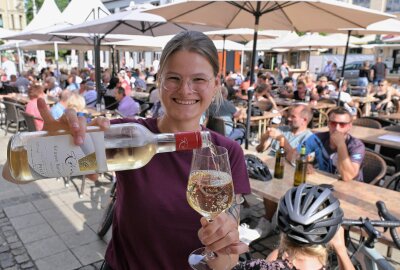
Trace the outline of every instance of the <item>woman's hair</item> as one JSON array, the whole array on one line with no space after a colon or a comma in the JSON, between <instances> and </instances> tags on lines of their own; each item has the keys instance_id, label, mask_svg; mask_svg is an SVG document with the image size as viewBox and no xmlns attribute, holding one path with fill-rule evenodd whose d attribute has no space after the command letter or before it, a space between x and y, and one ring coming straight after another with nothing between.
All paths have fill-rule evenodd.
<instances>
[{"instance_id":1,"label":"woman's hair","mask_svg":"<svg viewBox=\"0 0 400 270\"><path fill-rule=\"evenodd\" d=\"M69 98L66 105L68 109L74 109L78 112L83 112L85 109L86 105L85 100L82 96L77 93L73 92Z\"/></svg>"},{"instance_id":2,"label":"woman's hair","mask_svg":"<svg viewBox=\"0 0 400 270\"><path fill-rule=\"evenodd\" d=\"M279 254L282 254L286 253L287 254L289 258L294 258L299 254L315 257L319 260L322 265L325 265L327 261L328 253L328 249L323 245L301 245L292 241L283 233L281 233L279 249Z\"/></svg>"},{"instance_id":3,"label":"woman's hair","mask_svg":"<svg viewBox=\"0 0 400 270\"><path fill-rule=\"evenodd\" d=\"M214 76L217 77L219 72L219 68L218 53L216 48L214 44L207 35L200 32L194 31L183 31L176 35L167 43L162 52L160 60L158 75L159 73L158 80L160 83L160 78L163 74L168 61L171 56L175 53L179 51L187 51L196 53L202 56L209 62L212 67ZM219 105L222 101L222 97L220 89L218 89L215 98L215 102Z\"/></svg>"}]
</instances>

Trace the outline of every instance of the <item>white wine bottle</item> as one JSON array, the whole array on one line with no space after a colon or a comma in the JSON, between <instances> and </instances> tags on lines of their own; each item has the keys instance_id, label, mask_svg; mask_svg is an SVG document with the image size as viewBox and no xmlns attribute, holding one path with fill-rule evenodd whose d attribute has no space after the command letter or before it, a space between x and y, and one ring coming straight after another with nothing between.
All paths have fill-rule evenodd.
<instances>
[{"instance_id":1,"label":"white wine bottle","mask_svg":"<svg viewBox=\"0 0 400 270\"><path fill-rule=\"evenodd\" d=\"M294 177L294 186L298 186L304 183L306 183L306 179L307 167L308 162L306 152L306 147L303 145L302 144L300 155L296 161L296 165Z\"/></svg>"},{"instance_id":2,"label":"white wine bottle","mask_svg":"<svg viewBox=\"0 0 400 270\"><path fill-rule=\"evenodd\" d=\"M275 160L274 178L281 179L284 177L284 172L285 156L286 156L284 147L285 141L284 137L282 136L280 139L280 148L276 151Z\"/></svg>"},{"instance_id":3,"label":"white wine bottle","mask_svg":"<svg viewBox=\"0 0 400 270\"><path fill-rule=\"evenodd\" d=\"M191 150L196 148L207 147L211 145L210 135L209 131L154 134L142 125L136 123L114 124L105 132L96 127L89 127L83 144L78 146L74 144L72 136L64 131L50 137L46 131L18 133L11 138L8 145L7 156L10 173L15 180L21 183L44 178L63 177L96 173L102 173L108 171L117 171L135 169L145 166L156 153L170 152L184 150Z\"/></svg>"}]
</instances>

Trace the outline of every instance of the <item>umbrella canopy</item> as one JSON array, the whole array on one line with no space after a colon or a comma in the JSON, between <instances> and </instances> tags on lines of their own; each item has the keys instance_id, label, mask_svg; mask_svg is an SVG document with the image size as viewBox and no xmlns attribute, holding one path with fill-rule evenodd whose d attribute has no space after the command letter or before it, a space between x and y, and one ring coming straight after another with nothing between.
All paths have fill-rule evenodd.
<instances>
[{"instance_id":1,"label":"umbrella canopy","mask_svg":"<svg viewBox=\"0 0 400 270\"><path fill-rule=\"evenodd\" d=\"M296 32L286 31L280 31L279 37L275 39L271 40L272 39L261 39L257 41L256 50L261 51L266 51L271 50L274 48L279 48L280 44L284 44L299 37ZM249 41L245 46L246 51L247 50L252 50L254 43L253 41Z\"/></svg>"},{"instance_id":2,"label":"umbrella canopy","mask_svg":"<svg viewBox=\"0 0 400 270\"><path fill-rule=\"evenodd\" d=\"M205 24L227 28L254 28L254 40L251 63L250 76L250 86L254 79L254 70L257 38L259 29L266 29L287 30L307 32L315 32L332 31L342 28L356 27L361 28L365 27L372 23L389 18L394 16L338 1L324 0L311 0L259 1L194 1L187 0L185 1L166 5L149 10L148 12L162 16L170 22L183 23L192 23ZM248 111L248 115L250 115L251 104L249 101ZM247 127L249 127L250 116L247 120ZM244 147L248 148L248 139Z\"/></svg>"},{"instance_id":3,"label":"umbrella canopy","mask_svg":"<svg viewBox=\"0 0 400 270\"><path fill-rule=\"evenodd\" d=\"M287 48L294 49L292 48L301 49L312 49L327 48L344 47L345 43L340 40L332 38L333 37L327 36L322 36L317 33L312 33L314 34L307 34L297 38L298 39L289 40L285 42L287 43L280 43L278 47L274 46L274 48Z\"/></svg>"},{"instance_id":4,"label":"umbrella canopy","mask_svg":"<svg viewBox=\"0 0 400 270\"><path fill-rule=\"evenodd\" d=\"M385 42L400 42L400 36L396 36L398 37L389 38L391 39L386 39Z\"/></svg>"},{"instance_id":5,"label":"umbrella canopy","mask_svg":"<svg viewBox=\"0 0 400 270\"><path fill-rule=\"evenodd\" d=\"M237 42L246 42L246 43L250 41L254 38L254 30L249 28L240 28L236 29L229 29L205 32L203 33L210 37L210 39L215 40L229 40ZM278 37L277 35L273 35L270 31L258 31L258 35L261 36L266 39L269 38L273 39Z\"/></svg>"},{"instance_id":6,"label":"umbrella canopy","mask_svg":"<svg viewBox=\"0 0 400 270\"><path fill-rule=\"evenodd\" d=\"M61 31L57 31L57 33L94 33L99 34L103 37L109 34L140 35L158 36L174 34L187 29L202 31L202 32L212 30L217 28L203 25L195 25L188 23L166 23L166 21L163 17L152 14L145 13L140 9L134 9L110 15L109 16L92 21L83 23L75 26L65 28Z\"/></svg>"},{"instance_id":7,"label":"umbrella canopy","mask_svg":"<svg viewBox=\"0 0 400 270\"><path fill-rule=\"evenodd\" d=\"M346 31L351 30L351 34L356 35L366 35L387 34L399 34L400 32L400 20L391 18L385 20L370 24L364 29L355 28L339 29L342 31Z\"/></svg>"}]
</instances>

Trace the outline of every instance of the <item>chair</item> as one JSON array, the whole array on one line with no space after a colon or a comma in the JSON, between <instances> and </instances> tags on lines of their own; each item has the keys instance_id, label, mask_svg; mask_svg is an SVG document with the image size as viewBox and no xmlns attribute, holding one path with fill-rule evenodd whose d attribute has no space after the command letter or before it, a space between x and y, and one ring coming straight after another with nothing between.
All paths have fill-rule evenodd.
<instances>
[{"instance_id":1,"label":"chair","mask_svg":"<svg viewBox=\"0 0 400 270\"><path fill-rule=\"evenodd\" d=\"M224 136L226 136L226 130L225 132L226 125L229 125L233 127L231 128L235 128L239 127L244 129L244 136L235 140L240 144L242 144L244 142L246 134L246 131L245 126L239 123L233 124L226 121L223 118L219 117L209 117L207 123L207 128L216 132Z\"/></svg>"},{"instance_id":2,"label":"chair","mask_svg":"<svg viewBox=\"0 0 400 270\"><path fill-rule=\"evenodd\" d=\"M25 112L21 112L22 115L25 120L26 125L29 132L37 131L35 124L35 120L43 120L40 118L38 118L33 115L29 114Z\"/></svg>"},{"instance_id":3,"label":"chair","mask_svg":"<svg viewBox=\"0 0 400 270\"><path fill-rule=\"evenodd\" d=\"M144 103L140 105L140 109L139 116L144 117L146 116L146 112L149 108L150 110L151 105L147 103Z\"/></svg>"},{"instance_id":4,"label":"chair","mask_svg":"<svg viewBox=\"0 0 400 270\"><path fill-rule=\"evenodd\" d=\"M118 108L118 103L119 103L114 97L110 96L105 96L105 95L103 96L105 104L105 108L108 110L114 110Z\"/></svg>"},{"instance_id":5,"label":"chair","mask_svg":"<svg viewBox=\"0 0 400 270\"><path fill-rule=\"evenodd\" d=\"M382 125L377 121L372 119L361 117L363 118L359 118L353 121L353 125L360 126L377 129L381 129L382 127Z\"/></svg>"},{"instance_id":6,"label":"chair","mask_svg":"<svg viewBox=\"0 0 400 270\"><path fill-rule=\"evenodd\" d=\"M393 126L391 125L396 125L396 123L390 120L384 119L377 117L370 116L366 117L363 118L365 118L374 120L379 122L382 126L382 127Z\"/></svg>"},{"instance_id":7,"label":"chair","mask_svg":"<svg viewBox=\"0 0 400 270\"><path fill-rule=\"evenodd\" d=\"M385 180L383 187L384 188L395 190L400 192L400 172L395 173L397 174L392 175L389 179Z\"/></svg>"},{"instance_id":8,"label":"chair","mask_svg":"<svg viewBox=\"0 0 400 270\"><path fill-rule=\"evenodd\" d=\"M387 168L387 166L383 158L378 154L372 151L367 150L365 153L364 162L363 160L362 169L364 178L364 182L370 184L375 185L379 185L381 180L385 177Z\"/></svg>"},{"instance_id":9,"label":"chair","mask_svg":"<svg viewBox=\"0 0 400 270\"><path fill-rule=\"evenodd\" d=\"M21 105L19 104L6 101L2 101L5 106L6 127L5 131L5 135L7 135L9 127L12 124L16 124L16 130L19 131L20 129L20 123L25 121L24 117L22 116L20 112L22 112L26 109Z\"/></svg>"},{"instance_id":10,"label":"chair","mask_svg":"<svg viewBox=\"0 0 400 270\"><path fill-rule=\"evenodd\" d=\"M0 102L0 127L4 124L5 124L6 119L5 114L5 106L1 100Z\"/></svg>"},{"instance_id":11,"label":"chair","mask_svg":"<svg viewBox=\"0 0 400 270\"><path fill-rule=\"evenodd\" d=\"M387 171L387 175L393 175L398 172L400 171L400 150L388 147L382 146L381 147L379 153L386 162L388 167ZM396 125L394 126L387 126L383 128L383 129L395 132L400 132L400 126Z\"/></svg>"},{"instance_id":12,"label":"chair","mask_svg":"<svg viewBox=\"0 0 400 270\"><path fill-rule=\"evenodd\" d=\"M320 128L326 126L329 118L327 114L324 112L320 110L314 109L312 109L313 117L308 126L312 129L315 128Z\"/></svg>"}]
</instances>

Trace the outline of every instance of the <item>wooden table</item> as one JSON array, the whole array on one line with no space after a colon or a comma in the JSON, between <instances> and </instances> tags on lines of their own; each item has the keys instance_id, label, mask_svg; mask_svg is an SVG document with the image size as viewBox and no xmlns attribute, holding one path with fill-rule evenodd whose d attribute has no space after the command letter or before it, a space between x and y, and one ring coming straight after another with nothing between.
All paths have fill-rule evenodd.
<instances>
[{"instance_id":1,"label":"wooden table","mask_svg":"<svg viewBox=\"0 0 400 270\"><path fill-rule=\"evenodd\" d=\"M107 116L108 114L112 115L116 113L112 110L104 110L99 112L95 109L97 108L90 107L86 107L85 109L89 115L90 114L93 117L103 116Z\"/></svg>"},{"instance_id":2,"label":"wooden table","mask_svg":"<svg viewBox=\"0 0 400 270\"><path fill-rule=\"evenodd\" d=\"M309 105L312 109L321 110L329 109L337 106L335 105L337 104L323 103L319 103L317 102L316 104L308 103L299 100L284 98L274 98L275 101L278 106L290 107L291 106L298 104L302 104Z\"/></svg>"},{"instance_id":3,"label":"wooden table","mask_svg":"<svg viewBox=\"0 0 400 270\"><path fill-rule=\"evenodd\" d=\"M0 100L3 100L3 97L6 97L13 100L14 102L26 105L29 101L29 97L26 95L25 95L14 93L10 94L4 95L0 95ZM46 95L44 99L46 103L47 104L51 106L55 104L58 101L54 98Z\"/></svg>"},{"instance_id":4,"label":"wooden table","mask_svg":"<svg viewBox=\"0 0 400 270\"><path fill-rule=\"evenodd\" d=\"M354 181L349 182L339 181L335 175L330 174L316 170L313 174L308 174L306 182L313 184L332 184L334 189L334 194L340 201L346 219L357 219L361 217L368 217L371 219L378 220L380 219L375 205L376 201L380 200L384 201L390 212L400 218L400 197L398 192L360 182ZM267 218L271 218L276 210L277 204L282 196L293 186L293 181L294 167L287 163L285 165L285 173L283 179L273 179L267 182L262 182L258 180L250 179L251 190L255 194L264 199L265 210ZM269 168L274 168L274 157L256 154L265 161ZM390 233L385 233L382 239L385 244L392 244Z\"/></svg>"},{"instance_id":5,"label":"wooden table","mask_svg":"<svg viewBox=\"0 0 400 270\"><path fill-rule=\"evenodd\" d=\"M393 113L391 114L380 114L376 116L372 116L378 118L391 120L400 121L400 113Z\"/></svg>"},{"instance_id":6,"label":"wooden table","mask_svg":"<svg viewBox=\"0 0 400 270\"><path fill-rule=\"evenodd\" d=\"M267 112L263 112L265 113L261 116L251 116L250 121L254 123L255 122L258 126L258 138L260 139L263 133L265 133L271 119L275 117L281 116L282 115L278 112L279 113Z\"/></svg>"},{"instance_id":7,"label":"wooden table","mask_svg":"<svg viewBox=\"0 0 400 270\"><path fill-rule=\"evenodd\" d=\"M352 136L361 140L365 143L370 143L375 144L375 151L379 152L379 146L383 146L396 149L400 149L400 142L380 138L381 136L386 135L392 136L395 139L399 139L400 141L400 136L398 132L390 131L382 129L375 129L366 127L358 126L353 126L350 132ZM322 128L312 129L313 132L324 132L328 131L328 127L324 127Z\"/></svg>"},{"instance_id":8,"label":"wooden table","mask_svg":"<svg viewBox=\"0 0 400 270\"><path fill-rule=\"evenodd\" d=\"M368 97L353 96L351 97L354 102L363 103L370 103L374 102L379 101L379 99L374 97L366 96Z\"/></svg>"}]
</instances>

